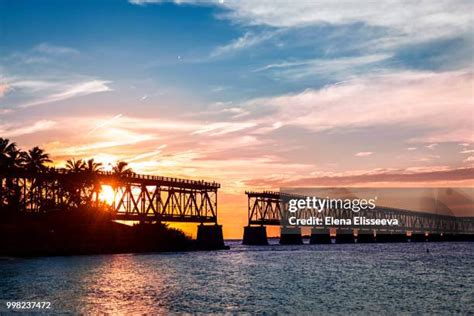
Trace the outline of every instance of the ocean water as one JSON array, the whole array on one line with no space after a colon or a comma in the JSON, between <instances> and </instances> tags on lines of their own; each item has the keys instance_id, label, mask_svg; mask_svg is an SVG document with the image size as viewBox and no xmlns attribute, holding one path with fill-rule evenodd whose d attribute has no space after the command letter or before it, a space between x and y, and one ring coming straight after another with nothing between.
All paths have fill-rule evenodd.
<instances>
[{"instance_id":1,"label":"ocean water","mask_svg":"<svg viewBox=\"0 0 474 316\"><path fill-rule=\"evenodd\" d=\"M114 313L129 314L179 312L224 313L347 314L383 313L474 314L474 243L416 243L279 246L243 246L237 241L227 241L232 248L228 251L146 254L130 254L32 258L28 259L0 258L0 311L6 311L6 301L51 301L50 312L97 313Z\"/></svg>"}]
</instances>

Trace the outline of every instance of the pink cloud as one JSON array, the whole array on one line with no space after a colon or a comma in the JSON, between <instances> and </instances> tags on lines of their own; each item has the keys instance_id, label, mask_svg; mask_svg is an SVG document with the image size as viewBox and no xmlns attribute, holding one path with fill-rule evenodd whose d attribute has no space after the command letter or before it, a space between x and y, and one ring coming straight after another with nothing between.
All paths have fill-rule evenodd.
<instances>
[{"instance_id":1,"label":"pink cloud","mask_svg":"<svg viewBox=\"0 0 474 316\"><path fill-rule=\"evenodd\" d=\"M345 130L378 126L399 126L403 128L413 128L412 136L408 141L429 142L474 142L472 130L472 118L474 114L474 103L472 97L473 76L471 72L456 71L439 73L429 72L403 72L391 74L382 74L356 78L318 90L309 89L299 93L251 100L244 105L257 114L263 107L275 113L258 120L261 126L269 126L276 121L280 121L287 125L300 126L314 131ZM419 132L420 128L426 132Z\"/></svg>"},{"instance_id":2,"label":"pink cloud","mask_svg":"<svg viewBox=\"0 0 474 316\"><path fill-rule=\"evenodd\" d=\"M0 83L0 97L3 97L6 93L9 87L7 84L4 84Z\"/></svg>"},{"instance_id":3,"label":"pink cloud","mask_svg":"<svg viewBox=\"0 0 474 316\"><path fill-rule=\"evenodd\" d=\"M433 143L433 144L426 145L425 147L431 150L435 149L438 145L437 143Z\"/></svg>"},{"instance_id":4,"label":"pink cloud","mask_svg":"<svg viewBox=\"0 0 474 316\"><path fill-rule=\"evenodd\" d=\"M470 156L468 157L462 161L465 163L474 163L474 156Z\"/></svg>"},{"instance_id":5,"label":"pink cloud","mask_svg":"<svg viewBox=\"0 0 474 316\"><path fill-rule=\"evenodd\" d=\"M359 152L354 155L356 157L365 157L370 156L374 153L372 152Z\"/></svg>"},{"instance_id":6,"label":"pink cloud","mask_svg":"<svg viewBox=\"0 0 474 316\"><path fill-rule=\"evenodd\" d=\"M433 168L431 171L430 168L414 169L382 170L373 172L369 171L363 172L357 174L345 173L315 177L306 177L294 178L289 180L279 179L255 178L245 183L250 186L264 186L270 188L289 186L298 186L302 187L307 186L345 186L365 184L384 183L403 183L407 184L420 183L429 183L438 182L449 183L455 181L467 181L474 182L474 168L450 168L444 167L442 168Z\"/></svg>"},{"instance_id":7,"label":"pink cloud","mask_svg":"<svg viewBox=\"0 0 474 316\"><path fill-rule=\"evenodd\" d=\"M45 131L50 130L56 127L57 122L50 120L40 120L30 124L10 124L0 125L0 134L4 137L17 137L25 135L32 134Z\"/></svg>"}]
</instances>

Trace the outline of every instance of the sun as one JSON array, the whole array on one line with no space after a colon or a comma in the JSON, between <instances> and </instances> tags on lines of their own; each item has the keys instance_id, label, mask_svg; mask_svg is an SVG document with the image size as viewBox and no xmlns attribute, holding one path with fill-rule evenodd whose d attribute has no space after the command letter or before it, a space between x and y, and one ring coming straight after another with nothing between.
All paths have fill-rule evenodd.
<instances>
[{"instance_id":1,"label":"sun","mask_svg":"<svg viewBox=\"0 0 474 316\"><path fill-rule=\"evenodd\" d=\"M101 191L99 195L99 200L111 205L114 203L115 196L113 188L109 185L102 185L101 187Z\"/></svg>"}]
</instances>

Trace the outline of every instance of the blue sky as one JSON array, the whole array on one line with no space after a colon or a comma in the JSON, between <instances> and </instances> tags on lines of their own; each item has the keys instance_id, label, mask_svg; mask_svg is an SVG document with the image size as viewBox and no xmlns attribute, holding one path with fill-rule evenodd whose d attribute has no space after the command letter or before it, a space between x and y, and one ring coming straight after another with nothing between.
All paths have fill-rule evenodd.
<instances>
[{"instance_id":1,"label":"blue sky","mask_svg":"<svg viewBox=\"0 0 474 316\"><path fill-rule=\"evenodd\" d=\"M473 142L472 82L473 46L472 2L459 0L410 2L390 1L373 2L349 1L278 1L166 1L150 0L64 1L0 0L0 134L13 139L23 146L42 145L59 161L75 156L94 157L105 162L120 159L128 160L141 172L212 178L226 182L229 192L239 192L250 186L277 186L290 183L323 183L329 179L354 176L379 174L420 174L419 181L465 181L450 175L463 170L472 176ZM426 174L430 172L439 172L434 179Z\"/></svg>"},{"instance_id":2,"label":"blue sky","mask_svg":"<svg viewBox=\"0 0 474 316\"><path fill-rule=\"evenodd\" d=\"M286 17L269 17L265 23L246 19L258 19L250 14L247 18L232 17L241 11L253 9L221 5L217 2L196 4L150 3L133 4L126 1L42 1L40 5L32 5L30 1L3 1L2 54L4 71L13 75L36 76L87 76L112 81L117 85L132 85L136 82L148 81L155 85L171 89L179 88L202 98L204 102L227 100L243 100L254 97L301 91L306 88L317 88L344 80L354 75L401 70L441 70L458 69L468 66L472 61L472 26L447 25L453 29L440 36L425 34L437 30L426 30L423 25L402 29L403 24L418 23L417 21L404 21L388 23L373 23L371 18L354 18L348 13L347 21L332 23L323 20L312 23L300 23L293 21L284 21ZM403 11L404 6L400 5L393 9ZM452 2L450 9L460 4ZM461 9L450 18L454 20Z\"/></svg>"}]
</instances>

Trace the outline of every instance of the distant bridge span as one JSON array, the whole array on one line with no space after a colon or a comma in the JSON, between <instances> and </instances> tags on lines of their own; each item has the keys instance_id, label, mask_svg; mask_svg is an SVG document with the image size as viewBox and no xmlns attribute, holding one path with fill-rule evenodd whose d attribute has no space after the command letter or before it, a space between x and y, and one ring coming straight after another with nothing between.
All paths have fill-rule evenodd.
<instances>
[{"instance_id":1,"label":"distant bridge span","mask_svg":"<svg viewBox=\"0 0 474 316\"><path fill-rule=\"evenodd\" d=\"M474 233L474 217L459 217L394 208L377 206L374 210L361 210L357 213L353 213L340 209L330 209L324 212L324 216L329 216L340 219L344 219L349 218L355 215L368 218L389 219L397 219L399 223L399 227L389 228L385 230L394 232L405 231L417 232L456 233ZM273 225L280 226L287 215L284 211L287 207L285 204L285 199L296 198L306 198L306 196L289 194L269 191L257 192L247 191L248 201L248 225ZM300 218L321 217L320 213L313 209L306 209L298 212ZM370 229L370 226L364 227L358 226L351 227L344 226L345 228L364 229Z\"/></svg>"},{"instance_id":2,"label":"distant bridge span","mask_svg":"<svg viewBox=\"0 0 474 316\"><path fill-rule=\"evenodd\" d=\"M474 235L474 217L458 217L438 214L419 212L409 210L378 206L372 210L367 209L354 213L341 209L328 209L321 213L314 209L304 209L298 211L298 218L324 217L328 216L339 219L348 219L355 216L368 218L385 219L398 219L398 226L389 226L381 227L354 225L309 226L312 230L312 241L314 235L321 235L326 234L329 238L329 228L337 231L337 235L346 235L346 241L363 234L370 239L379 235L378 240L402 241L405 235L437 236L450 235L467 235L470 241ZM256 192L247 190L248 204L248 225L244 231L244 244L267 244L265 226L282 226L282 232L280 243L301 243L300 230L301 226L297 227L287 225L288 213L288 202L290 198L305 199L307 196L268 191Z\"/></svg>"}]
</instances>

